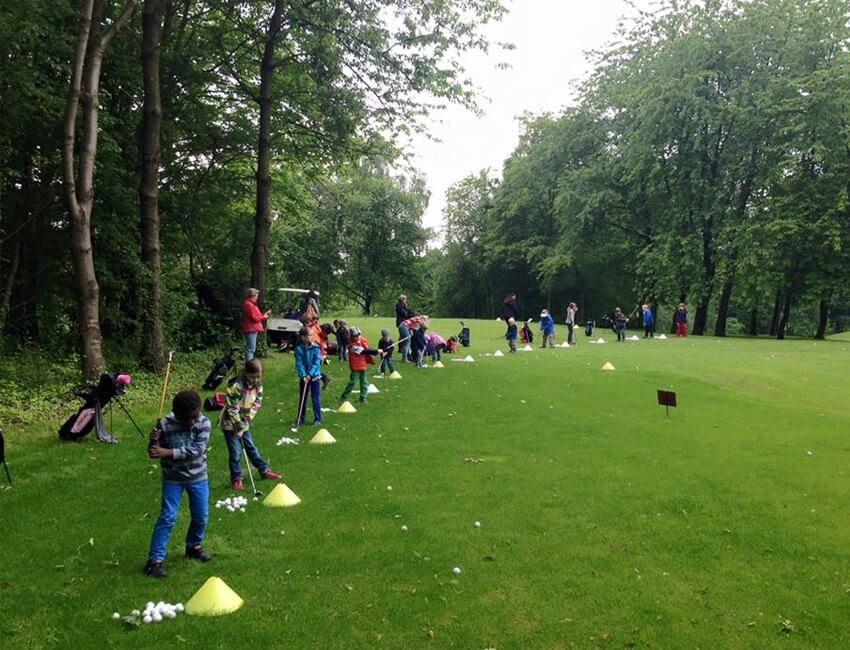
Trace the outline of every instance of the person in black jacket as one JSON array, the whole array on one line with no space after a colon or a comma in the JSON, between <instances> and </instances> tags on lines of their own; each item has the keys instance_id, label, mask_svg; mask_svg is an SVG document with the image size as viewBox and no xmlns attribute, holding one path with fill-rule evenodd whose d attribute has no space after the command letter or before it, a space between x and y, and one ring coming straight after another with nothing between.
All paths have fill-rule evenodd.
<instances>
[{"instance_id":1,"label":"person in black jacket","mask_svg":"<svg viewBox=\"0 0 850 650\"><path fill-rule=\"evenodd\" d=\"M410 353L410 331L407 327L403 325L403 322L417 314L408 306L408 299L405 294L401 294L395 307L396 311L396 324L399 334L399 342L402 364L408 360Z\"/></svg>"},{"instance_id":2,"label":"person in black jacket","mask_svg":"<svg viewBox=\"0 0 850 650\"><path fill-rule=\"evenodd\" d=\"M517 296L515 292L510 292L506 295L500 310L500 319L506 322L511 318L515 318L515 321L519 321L519 313L517 305Z\"/></svg>"}]
</instances>

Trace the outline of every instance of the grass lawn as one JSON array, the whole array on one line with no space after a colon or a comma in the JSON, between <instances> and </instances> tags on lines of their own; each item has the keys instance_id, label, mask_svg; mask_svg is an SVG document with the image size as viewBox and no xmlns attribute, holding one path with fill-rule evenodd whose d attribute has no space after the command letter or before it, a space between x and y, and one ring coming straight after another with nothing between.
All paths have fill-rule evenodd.
<instances>
[{"instance_id":1,"label":"grass lawn","mask_svg":"<svg viewBox=\"0 0 850 650\"><path fill-rule=\"evenodd\" d=\"M181 558L188 514L185 502L170 548L167 579L156 580L141 574L159 504L160 473L137 434L119 417L121 445L61 444L54 434L60 422L45 423L42 431L7 431L7 453L15 485L0 493L0 645L5 648L88 647L285 648L850 648L850 424L847 383L850 341L788 341L700 338L632 343L591 345L581 331L578 346L495 358L484 354L506 349L501 322L471 322L475 364L446 361L444 370L400 366L402 381L374 380L382 391L355 415L326 414L325 423L339 443L331 446L275 446L295 416L296 385L290 354L268 359L264 405L253 430L260 449L303 501L292 509L269 509L252 502L244 514L212 509L206 546L216 558L204 566ZM188 616L129 630L109 617L157 601L186 602L210 575L219 576L246 601L238 613L213 619ZM215 428L209 458L213 501L230 495L224 439ZM334 362L324 406L335 406L348 370ZM657 388L676 390L680 405L668 415L655 402ZM373 319L363 328L372 343L389 320ZM447 336L458 331L458 321L435 321L433 329ZM156 404L135 419L151 423ZM605 360L616 365L616 372L599 371Z\"/></svg>"}]
</instances>

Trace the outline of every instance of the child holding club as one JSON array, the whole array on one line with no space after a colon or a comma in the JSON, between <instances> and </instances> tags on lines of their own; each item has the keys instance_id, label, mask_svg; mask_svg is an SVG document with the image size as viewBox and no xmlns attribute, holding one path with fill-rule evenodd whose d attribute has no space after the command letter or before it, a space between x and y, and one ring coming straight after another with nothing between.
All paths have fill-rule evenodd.
<instances>
[{"instance_id":1,"label":"child holding club","mask_svg":"<svg viewBox=\"0 0 850 650\"><path fill-rule=\"evenodd\" d=\"M351 341L349 347L350 380L339 399L340 403L345 401L354 388L355 384L359 381L360 387L360 403L367 403L368 384L366 378L367 364L374 364L372 357L379 354L379 350L369 348L367 339L363 337L358 327L352 326L350 330Z\"/></svg>"},{"instance_id":2,"label":"child holding club","mask_svg":"<svg viewBox=\"0 0 850 650\"><path fill-rule=\"evenodd\" d=\"M541 324L540 322L542 340L541 347L545 348L548 342L550 348L554 348L555 340L555 325L554 320L547 309L543 309L540 315L541 319Z\"/></svg>"},{"instance_id":3,"label":"child holding club","mask_svg":"<svg viewBox=\"0 0 850 650\"><path fill-rule=\"evenodd\" d=\"M506 332L505 337L509 344L509 349L510 353L516 353L517 351L516 343L518 336L518 330L515 318L510 317L507 322L508 327Z\"/></svg>"},{"instance_id":4,"label":"child holding club","mask_svg":"<svg viewBox=\"0 0 850 650\"><path fill-rule=\"evenodd\" d=\"M313 339L312 331L307 328L302 328L299 334L299 342L295 348L295 366L299 381L299 408L293 429L297 431L298 427L304 423L306 412L306 394L311 393L314 416L314 426L322 425L321 404L320 397L321 391L320 384L322 360L321 348Z\"/></svg>"},{"instance_id":5,"label":"child holding club","mask_svg":"<svg viewBox=\"0 0 850 650\"><path fill-rule=\"evenodd\" d=\"M387 370L391 373L395 371L393 355L395 344L388 329L381 329L382 337L378 344L378 348L381 354L381 361L379 367L379 373L383 376L387 376Z\"/></svg>"},{"instance_id":6,"label":"child holding club","mask_svg":"<svg viewBox=\"0 0 850 650\"><path fill-rule=\"evenodd\" d=\"M262 459L250 432L251 424L262 405L263 393L263 370L259 360L253 359L246 362L244 370L228 387L226 394L227 403L222 413L221 424L229 452L229 465L232 488L236 490L244 490L241 466L242 454L246 455L251 464L255 466L263 478L277 480L282 478L280 474L271 470L267 462Z\"/></svg>"},{"instance_id":7,"label":"child holding club","mask_svg":"<svg viewBox=\"0 0 850 650\"><path fill-rule=\"evenodd\" d=\"M427 345L425 334L425 327L424 323L418 323L413 325L411 333L411 349L417 368L421 368L424 367L424 356Z\"/></svg>"},{"instance_id":8,"label":"child holding club","mask_svg":"<svg viewBox=\"0 0 850 650\"><path fill-rule=\"evenodd\" d=\"M441 335L435 332L430 332L425 336L427 348L431 355L433 362L441 361L443 351L447 349L447 342Z\"/></svg>"},{"instance_id":9,"label":"child holding club","mask_svg":"<svg viewBox=\"0 0 850 650\"><path fill-rule=\"evenodd\" d=\"M210 420L200 412L201 398L195 391L188 390L177 393L173 399L172 412L159 421L156 429L151 432L148 450L149 458L159 458L162 472L161 512L154 526L145 573L155 577L163 577L167 575L164 565L168 543L180 509L183 493L188 495L191 522L186 536L185 557L205 562L213 558L202 547L208 521L209 505L209 486L207 460L207 451L211 428Z\"/></svg>"}]
</instances>

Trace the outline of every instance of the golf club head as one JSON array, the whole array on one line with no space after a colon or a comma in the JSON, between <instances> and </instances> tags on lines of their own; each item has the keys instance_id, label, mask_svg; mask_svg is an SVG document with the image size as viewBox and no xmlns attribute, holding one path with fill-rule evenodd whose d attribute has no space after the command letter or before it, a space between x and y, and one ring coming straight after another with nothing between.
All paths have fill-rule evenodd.
<instances>
[{"instance_id":1,"label":"golf club head","mask_svg":"<svg viewBox=\"0 0 850 650\"><path fill-rule=\"evenodd\" d=\"M255 497L259 498L263 496L263 492L260 490L255 490L254 493L254 497Z\"/></svg>"}]
</instances>

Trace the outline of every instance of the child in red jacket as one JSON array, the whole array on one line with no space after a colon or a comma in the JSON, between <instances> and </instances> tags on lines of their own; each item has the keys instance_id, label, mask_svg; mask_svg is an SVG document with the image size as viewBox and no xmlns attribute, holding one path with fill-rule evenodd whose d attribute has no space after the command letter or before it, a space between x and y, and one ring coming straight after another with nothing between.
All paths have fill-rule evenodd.
<instances>
[{"instance_id":1,"label":"child in red jacket","mask_svg":"<svg viewBox=\"0 0 850 650\"><path fill-rule=\"evenodd\" d=\"M344 402L352 391L358 379L360 384L360 402L366 404L368 384L366 377L367 364L374 364L374 360L370 357L380 354L379 350L368 348L368 342L357 327L350 327L350 333L349 354L350 380L340 397L340 402Z\"/></svg>"}]
</instances>

